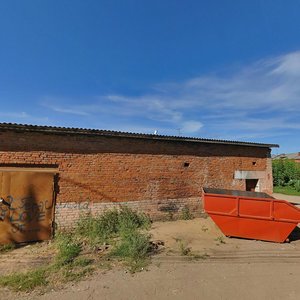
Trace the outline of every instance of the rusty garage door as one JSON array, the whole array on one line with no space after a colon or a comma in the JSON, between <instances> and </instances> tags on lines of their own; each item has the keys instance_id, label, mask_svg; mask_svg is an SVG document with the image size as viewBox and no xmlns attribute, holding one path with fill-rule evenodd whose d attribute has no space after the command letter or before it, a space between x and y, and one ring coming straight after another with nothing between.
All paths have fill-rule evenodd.
<instances>
[{"instance_id":1,"label":"rusty garage door","mask_svg":"<svg viewBox=\"0 0 300 300\"><path fill-rule=\"evenodd\" d=\"M32 241L46 240L52 238L52 227L54 204L54 173L22 171L0 171L0 244L10 243L14 242L16 243Z\"/></svg>"}]
</instances>

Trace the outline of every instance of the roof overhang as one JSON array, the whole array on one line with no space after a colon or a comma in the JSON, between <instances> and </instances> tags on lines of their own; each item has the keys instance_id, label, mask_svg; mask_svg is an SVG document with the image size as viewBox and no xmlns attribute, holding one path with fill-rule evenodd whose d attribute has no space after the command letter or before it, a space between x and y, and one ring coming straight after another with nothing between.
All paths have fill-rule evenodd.
<instances>
[{"instance_id":1,"label":"roof overhang","mask_svg":"<svg viewBox=\"0 0 300 300\"><path fill-rule=\"evenodd\" d=\"M139 139L143 139L165 141L197 143L221 144L228 145L246 146L253 147L259 147L270 148L279 147L279 144L268 144L251 142L235 141L227 140L211 139L191 137L175 136L148 134L126 132L94 129L77 128L46 126L33 125L10 123L0 123L0 131L30 132L44 133L48 134L59 135L71 135L94 136L117 137Z\"/></svg>"}]
</instances>

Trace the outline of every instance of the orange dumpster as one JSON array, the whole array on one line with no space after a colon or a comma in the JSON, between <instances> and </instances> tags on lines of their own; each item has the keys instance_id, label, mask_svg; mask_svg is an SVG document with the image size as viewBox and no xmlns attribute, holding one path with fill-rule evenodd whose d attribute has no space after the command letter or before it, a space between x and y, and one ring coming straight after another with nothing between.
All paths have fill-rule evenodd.
<instances>
[{"instance_id":1,"label":"orange dumpster","mask_svg":"<svg viewBox=\"0 0 300 300\"><path fill-rule=\"evenodd\" d=\"M224 234L228 236L276 242L285 242L300 221L300 209L286 200L277 200L265 193L248 192L231 190L204 188L203 195L204 209Z\"/></svg>"}]
</instances>

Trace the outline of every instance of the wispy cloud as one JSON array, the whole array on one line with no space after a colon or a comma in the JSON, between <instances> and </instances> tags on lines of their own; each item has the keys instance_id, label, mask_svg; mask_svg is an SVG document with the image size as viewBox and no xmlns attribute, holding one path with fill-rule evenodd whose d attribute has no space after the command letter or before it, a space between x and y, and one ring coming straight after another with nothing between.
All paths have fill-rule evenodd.
<instances>
[{"instance_id":1,"label":"wispy cloud","mask_svg":"<svg viewBox=\"0 0 300 300\"><path fill-rule=\"evenodd\" d=\"M19 112L15 111L17 112L0 112L0 116L1 122L19 123L38 124L36 125L43 124L49 124L50 126L50 121L48 117L37 117L27 113L28 112Z\"/></svg>"},{"instance_id":2,"label":"wispy cloud","mask_svg":"<svg viewBox=\"0 0 300 300\"><path fill-rule=\"evenodd\" d=\"M161 83L155 85L151 91L146 91L138 96L115 94L97 96L84 102L76 99L76 104L66 104L58 98L51 98L51 106L47 98L43 100L44 105L54 111L59 113L76 115L80 117L94 118L97 126L102 127L109 125L115 129L132 128L132 131L159 129L160 134L179 131L181 134L199 136L210 136L220 138L226 137L230 138L245 137L249 139L258 137L263 138L272 136L276 133L284 134L286 130L299 130L300 104L300 51L276 57L264 59L247 66L243 66L239 70L229 71L212 75L204 75L181 82ZM101 124L101 117L105 116L105 121Z\"/></svg>"},{"instance_id":3,"label":"wispy cloud","mask_svg":"<svg viewBox=\"0 0 300 300\"><path fill-rule=\"evenodd\" d=\"M90 114L86 111L82 111L79 106L78 109L76 106L68 108L62 107L58 105L54 105L48 104L46 101L45 103L44 101L43 106L52 110L55 112L62 113L77 115L82 116L87 116ZM55 100L57 100L56 98Z\"/></svg>"},{"instance_id":4,"label":"wispy cloud","mask_svg":"<svg viewBox=\"0 0 300 300\"><path fill-rule=\"evenodd\" d=\"M25 119L29 117L29 116L30 115L25 112L0 112L0 116L1 118L18 119Z\"/></svg>"}]
</instances>

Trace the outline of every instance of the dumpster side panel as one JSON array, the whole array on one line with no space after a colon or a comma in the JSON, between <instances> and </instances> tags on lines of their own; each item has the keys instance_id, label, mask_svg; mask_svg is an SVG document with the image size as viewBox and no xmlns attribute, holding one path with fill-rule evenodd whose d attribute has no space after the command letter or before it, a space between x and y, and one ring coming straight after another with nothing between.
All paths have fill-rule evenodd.
<instances>
[{"instance_id":1,"label":"dumpster side panel","mask_svg":"<svg viewBox=\"0 0 300 300\"><path fill-rule=\"evenodd\" d=\"M237 216L238 212L238 202L236 198L231 196L230 196L208 195L204 194L204 208L207 212L211 213L228 215Z\"/></svg>"},{"instance_id":2,"label":"dumpster side panel","mask_svg":"<svg viewBox=\"0 0 300 300\"><path fill-rule=\"evenodd\" d=\"M295 228L298 225L294 223L282 222L278 222L266 220L258 219L235 217L220 215L210 215L213 220L221 230L223 234L227 236L238 237L268 241L283 243L287 239L289 235Z\"/></svg>"},{"instance_id":3,"label":"dumpster side panel","mask_svg":"<svg viewBox=\"0 0 300 300\"><path fill-rule=\"evenodd\" d=\"M282 221L293 222L298 223L300 220L300 209L289 203L285 201L274 201L274 216L275 220Z\"/></svg>"},{"instance_id":4,"label":"dumpster side panel","mask_svg":"<svg viewBox=\"0 0 300 300\"><path fill-rule=\"evenodd\" d=\"M244 217L251 217L267 219L271 219L272 213L272 203L271 201L267 201L252 199L248 199L240 198L239 209L239 216Z\"/></svg>"}]
</instances>

